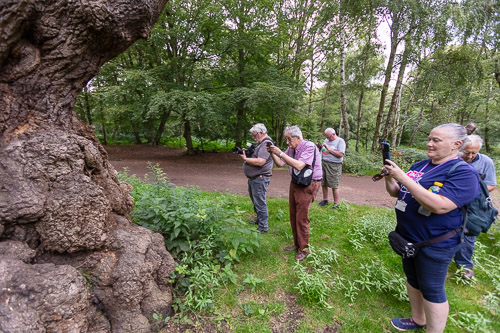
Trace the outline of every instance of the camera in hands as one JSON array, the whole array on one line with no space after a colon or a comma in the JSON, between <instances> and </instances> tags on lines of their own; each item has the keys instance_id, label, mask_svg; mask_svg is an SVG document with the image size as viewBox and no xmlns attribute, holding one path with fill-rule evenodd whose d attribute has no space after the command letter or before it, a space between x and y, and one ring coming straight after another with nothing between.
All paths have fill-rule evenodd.
<instances>
[{"instance_id":1,"label":"camera in hands","mask_svg":"<svg viewBox=\"0 0 500 333\"><path fill-rule=\"evenodd\" d=\"M253 143L249 143L251 142L247 143L247 147L244 152L247 158L250 158L254 152L256 145ZM233 153L241 155L242 153L243 155L243 149L239 147L235 147L233 151Z\"/></svg>"}]
</instances>

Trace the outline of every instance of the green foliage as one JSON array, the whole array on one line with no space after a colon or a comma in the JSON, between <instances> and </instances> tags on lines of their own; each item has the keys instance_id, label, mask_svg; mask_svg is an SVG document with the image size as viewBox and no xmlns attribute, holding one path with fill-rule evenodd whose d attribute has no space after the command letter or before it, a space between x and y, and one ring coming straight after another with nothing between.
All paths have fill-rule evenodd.
<instances>
[{"instance_id":1,"label":"green foliage","mask_svg":"<svg viewBox=\"0 0 500 333\"><path fill-rule=\"evenodd\" d=\"M330 280L331 276L328 270L314 271L312 273L308 273L305 266L302 266L298 260L294 268L297 274L298 282L293 288L308 302L313 305L317 305L323 307L331 308L327 301L329 295L331 291L328 280Z\"/></svg>"},{"instance_id":2,"label":"green foliage","mask_svg":"<svg viewBox=\"0 0 500 333\"><path fill-rule=\"evenodd\" d=\"M232 269L232 263L240 260L246 255L253 252L259 245L259 234L250 231L243 220L240 212L230 207L224 197L210 198L203 198L198 191L181 187L175 187L169 183L168 178L158 166L149 164L152 178L142 180L126 174L120 174L120 179L129 182L134 188L132 194L135 206L131 216L134 222L162 234L165 238L166 247L177 260L177 266L171 278L176 287L176 293L184 299L183 303L178 305L179 310L191 309L203 311L209 311L213 308L214 298L214 292L224 284L229 283L236 283L236 275Z\"/></svg>"},{"instance_id":3,"label":"green foliage","mask_svg":"<svg viewBox=\"0 0 500 333\"><path fill-rule=\"evenodd\" d=\"M245 285L249 285L250 286L252 291L255 290L256 287L264 282L264 280L256 277L252 274L247 274L246 278L243 280L243 284Z\"/></svg>"},{"instance_id":4,"label":"green foliage","mask_svg":"<svg viewBox=\"0 0 500 333\"><path fill-rule=\"evenodd\" d=\"M331 308L327 300L331 290L330 284L331 276L331 268L334 263L337 263L338 253L333 249L316 249L310 245L309 250L310 252L307 263L310 267L309 272L306 266L299 261L297 261L294 267L294 271L296 271L298 282L294 287L294 288L308 303L322 307Z\"/></svg>"},{"instance_id":5,"label":"green foliage","mask_svg":"<svg viewBox=\"0 0 500 333\"><path fill-rule=\"evenodd\" d=\"M367 216L363 216L355 223L348 228L348 234L347 238L356 251L365 247L373 245L376 249L388 244L387 235L395 229L395 225L394 218L388 216L384 217L369 215Z\"/></svg>"},{"instance_id":6,"label":"green foliage","mask_svg":"<svg viewBox=\"0 0 500 333\"><path fill-rule=\"evenodd\" d=\"M491 321L487 319L479 312L475 313L459 312L458 313L449 317L449 321L454 325L460 328L464 332L489 332L489 330L485 328L488 327Z\"/></svg>"},{"instance_id":7,"label":"green foliage","mask_svg":"<svg viewBox=\"0 0 500 333\"><path fill-rule=\"evenodd\" d=\"M359 153L349 147L346 151L342 167L342 171L350 174L361 175L371 174L372 175L380 171L382 167L381 159L378 155L371 153Z\"/></svg>"},{"instance_id":8,"label":"green foliage","mask_svg":"<svg viewBox=\"0 0 500 333\"><path fill-rule=\"evenodd\" d=\"M238 217L236 212L228 208L228 204L223 200L208 200L201 198L197 191L181 187L175 187L168 182L168 178L157 165L149 165L148 167L153 175L153 183L149 183L136 179L124 179L133 185L134 189L132 193L135 207L131 215L133 221L154 231L162 233L165 237L167 249L174 257L178 257L183 253L192 250L196 253L207 251L212 252L216 250L219 252L210 254L216 255L222 263L227 260L239 260L242 254L251 253L258 244L258 238L247 229L244 221Z\"/></svg>"},{"instance_id":9,"label":"green foliage","mask_svg":"<svg viewBox=\"0 0 500 333\"><path fill-rule=\"evenodd\" d=\"M337 325L342 332L384 332L390 330L390 318L410 314L405 281L400 258L389 248L386 235L395 227L394 211L385 208L365 207L342 203L339 210L329 210L313 205L310 212L310 254L303 262L294 261L295 253L283 253L282 248L292 242L287 212L289 203L285 199L268 198L270 216L268 233L261 235L250 231L246 223L240 226L247 231L239 234L243 238L256 236L260 245L249 252L237 254L239 261L228 252L228 248L234 249L233 238L221 242L217 234L209 233L189 242L190 246L188 252L180 251L176 257L176 268L171 277L175 292L174 308L178 313L170 320L189 329L199 326L201 317L222 324L236 332L267 332L274 329L286 332L289 326L278 326L288 319L296 332L308 332ZM450 316L445 332L493 332L499 329L500 270L498 263L499 228L495 224L490 232L477 240L474 261L476 278L472 283L464 284L455 277L460 273L451 265L446 287L451 306ZM247 221L249 215L254 214L249 197L195 191L194 202L188 203L197 214L202 207L207 215L203 223L209 223L213 215L205 205L215 205L228 213L220 212L221 219L212 223L225 226L232 223L228 219ZM134 197L142 191L158 191L158 186L175 190L158 168L148 183L132 176L127 178L134 186ZM213 230L221 231L219 227L213 226ZM167 242L171 236L164 234Z\"/></svg>"}]
</instances>

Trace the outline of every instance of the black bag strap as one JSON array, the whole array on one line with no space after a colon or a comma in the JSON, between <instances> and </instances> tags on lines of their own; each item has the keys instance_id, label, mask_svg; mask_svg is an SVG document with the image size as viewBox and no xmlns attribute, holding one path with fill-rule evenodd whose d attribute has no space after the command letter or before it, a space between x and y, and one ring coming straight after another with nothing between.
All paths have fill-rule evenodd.
<instances>
[{"instance_id":1,"label":"black bag strap","mask_svg":"<svg viewBox=\"0 0 500 333\"><path fill-rule=\"evenodd\" d=\"M420 242L414 245L420 248L426 246L436 244L448 239L456 235L462 231L463 230L463 226L462 226L458 228L450 231L444 234L430 240Z\"/></svg>"},{"instance_id":2,"label":"black bag strap","mask_svg":"<svg viewBox=\"0 0 500 333\"><path fill-rule=\"evenodd\" d=\"M460 242L463 242L464 236L466 231L467 232L468 231L466 227L467 220L468 216L467 209L464 204L464 206L460 207L463 217L463 221L461 229L465 232L462 232L460 239ZM461 165L467 164L468 163L463 160L459 160L461 161L456 162L450 169L447 174L449 176L455 169Z\"/></svg>"}]
</instances>

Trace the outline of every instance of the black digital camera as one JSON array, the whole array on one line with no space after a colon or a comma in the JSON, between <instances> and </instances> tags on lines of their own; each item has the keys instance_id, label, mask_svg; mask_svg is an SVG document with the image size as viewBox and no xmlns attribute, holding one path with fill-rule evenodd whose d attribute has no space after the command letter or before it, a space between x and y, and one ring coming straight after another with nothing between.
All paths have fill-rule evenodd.
<instances>
[{"instance_id":1,"label":"black digital camera","mask_svg":"<svg viewBox=\"0 0 500 333\"><path fill-rule=\"evenodd\" d=\"M248 142L247 144L247 148L245 150L245 154L247 158L250 158L254 152L256 147L257 146L253 143ZM233 151L233 153L241 155L242 153L243 155L243 149L239 147L235 147Z\"/></svg>"}]
</instances>

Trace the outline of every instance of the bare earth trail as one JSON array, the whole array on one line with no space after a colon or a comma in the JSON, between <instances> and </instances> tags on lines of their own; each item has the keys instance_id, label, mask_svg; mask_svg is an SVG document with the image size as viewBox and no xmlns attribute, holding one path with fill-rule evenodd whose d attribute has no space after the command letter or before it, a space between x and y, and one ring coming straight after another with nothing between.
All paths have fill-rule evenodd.
<instances>
[{"instance_id":1,"label":"bare earth trail","mask_svg":"<svg viewBox=\"0 0 500 333\"><path fill-rule=\"evenodd\" d=\"M194 186L202 190L233 193L234 194L247 195L247 180L243 173L242 161L239 156L232 153L212 153L206 152L191 156L184 154L182 150L160 147L145 145L132 145L104 146L109 155L109 160L116 170L120 172L126 166L129 170L129 174L134 174L142 178L148 171L146 162L158 163L168 177L171 182L178 186ZM381 207L393 208L395 200L386 193L383 181L373 182L370 177L365 176L361 177L342 175L340 183L340 191L341 199L348 203ZM276 197L287 198L290 179L288 169L274 169L268 192L268 197ZM317 203L322 200L321 189L316 198ZM331 190L329 190L329 199L332 200Z\"/></svg>"}]
</instances>

